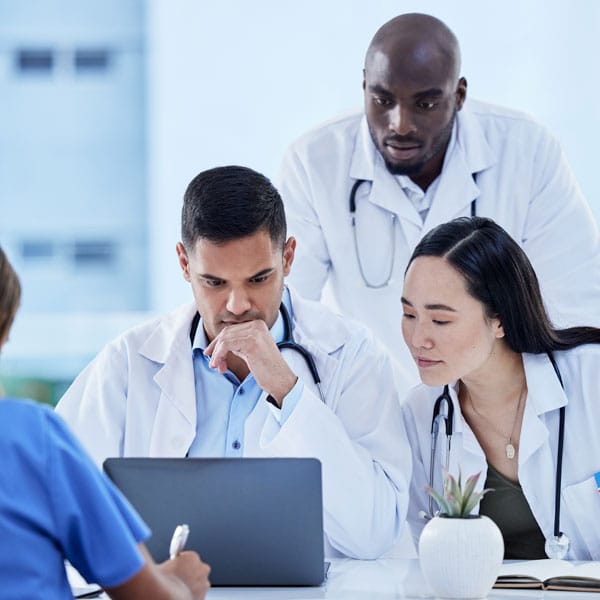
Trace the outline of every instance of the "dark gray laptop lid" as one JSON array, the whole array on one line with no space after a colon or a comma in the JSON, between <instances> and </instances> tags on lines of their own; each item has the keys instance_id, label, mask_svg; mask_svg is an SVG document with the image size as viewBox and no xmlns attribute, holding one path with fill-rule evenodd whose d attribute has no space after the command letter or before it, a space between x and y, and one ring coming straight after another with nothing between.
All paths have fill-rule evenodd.
<instances>
[{"instance_id":1,"label":"dark gray laptop lid","mask_svg":"<svg viewBox=\"0 0 600 600\"><path fill-rule=\"evenodd\" d=\"M318 460L307 458L246 458L242 459L150 458L111 458L104 461L104 470L129 500L152 530L152 535L145 543L156 562L167 560L172 533L178 524L187 523L191 528L186 548L196 550L211 567L210 579L213 585L241 585L280 586L319 585L324 580L324 564L321 465Z\"/></svg>"}]
</instances>

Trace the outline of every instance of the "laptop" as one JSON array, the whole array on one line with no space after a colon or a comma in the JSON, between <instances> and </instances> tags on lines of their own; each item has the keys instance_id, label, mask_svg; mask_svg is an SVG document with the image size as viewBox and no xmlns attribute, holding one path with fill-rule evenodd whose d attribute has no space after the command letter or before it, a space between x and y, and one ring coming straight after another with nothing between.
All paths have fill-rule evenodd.
<instances>
[{"instance_id":1,"label":"laptop","mask_svg":"<svg viewBox=\"0 0 600 600\"><path fill-rule=\"evenodd\" d=\"M104 463L104 471L129 500L153 531L146 544L155 561L160 562L169 558L170 541L176 525L184 523L189 524L190 532L186 549L196 550L211 567L211 585L244 586L312 586L321 584L325 577L321 469L318 459L302 458L109 458Z\"/></svg>"}]
</instances>

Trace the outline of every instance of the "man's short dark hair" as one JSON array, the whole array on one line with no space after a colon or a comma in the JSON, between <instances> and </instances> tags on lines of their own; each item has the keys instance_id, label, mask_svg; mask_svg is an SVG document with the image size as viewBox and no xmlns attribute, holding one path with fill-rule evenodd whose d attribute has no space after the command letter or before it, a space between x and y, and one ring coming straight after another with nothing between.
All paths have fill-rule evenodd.
<instances>
[{"instance_id":1,"label":"man's short dark hair","mask_svg":"<svg viewBox=\"0 0 600 600\"><path fill-rule=\"evenodd\" d=\"M238 166L223 166L204 171L197 175L190 183L184 195L184 202L182 212L182 242L189 251L200 237L215 243L223 243L252 235L260 231L267 231L274 244L284 244L286 237L286 224L283 203L280 195L267 177L249 168Z\"/></svg>"}]
</instances>

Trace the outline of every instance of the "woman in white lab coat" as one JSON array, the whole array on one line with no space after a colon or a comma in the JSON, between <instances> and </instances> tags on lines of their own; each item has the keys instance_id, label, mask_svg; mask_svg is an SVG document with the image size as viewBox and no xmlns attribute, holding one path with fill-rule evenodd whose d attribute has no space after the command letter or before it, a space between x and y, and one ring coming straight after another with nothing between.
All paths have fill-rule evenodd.
<instances>
[{"instance_id":1,"label":"woman in white lab coat","mask_svg":"<svg viewBox=\"0 0 600 600\"><path fill-rule=\"evenodd\" d=\"M433 478L433 488L440 490L444 465L456 476L461 469L463 476L483 471L478 486L494 488L480 503L479 514L487 514L500 526L505 542L505 557L527 559L565 556L570 559L600 560L600 496L595 476L600 470L600 399L600 330L589 326L555 330L547 317L534 270L522 249L502 228L489 219L463 217L439 226L426 235L415 249L406 272L403 293L403 336L418 367L422 383L410 393L403 409L405 427L411 443L414 469L408 518L416 542L429 514L429 498L424 489ZM446 386L453 411L451 445L448 460L445 421L439 422L439 436L431 436L435 404ZM561 406L564 410L563 451L559 452ZM432 437L436 437L434 466L430 468ZM442 401L441 413L446 416L449 410ZM562 453L562 469L556 467Z\"/></svg>"}]
</instances>

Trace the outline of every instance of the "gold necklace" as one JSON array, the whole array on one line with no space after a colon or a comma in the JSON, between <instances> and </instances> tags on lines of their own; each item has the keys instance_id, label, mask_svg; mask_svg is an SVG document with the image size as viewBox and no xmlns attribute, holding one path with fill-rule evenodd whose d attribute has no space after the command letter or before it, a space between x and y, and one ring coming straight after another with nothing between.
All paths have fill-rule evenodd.
<instances>
[{"instance_id":1,"label":"gold necklace","mask_svg":"<svg viewBox=\"0 0 600 600\"><path fill-rule=\"evenodd\" d=\"M475 414L486 422L492 431L506 440L505 450L506 457L511 460L515 458L516 452L515 446L512 441L520 410L521 405L525 393L526 381L524 381L519 396L515 416L510 434L507 437L502 431L501 433L491 421L477 410L473 402L470 394L465 385L465 390L467 398L472 409Z\"/></svg>"}]
</instances>

